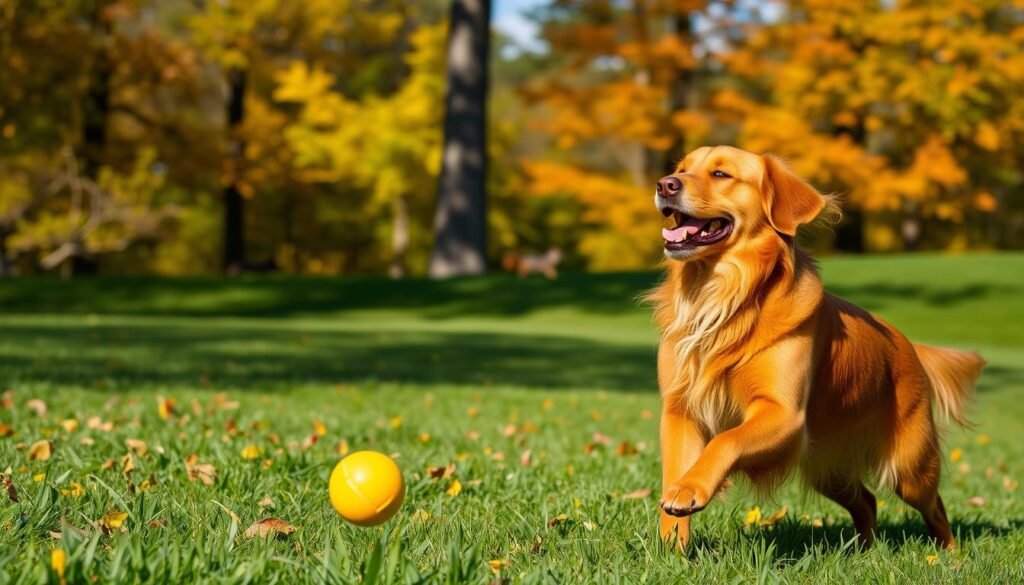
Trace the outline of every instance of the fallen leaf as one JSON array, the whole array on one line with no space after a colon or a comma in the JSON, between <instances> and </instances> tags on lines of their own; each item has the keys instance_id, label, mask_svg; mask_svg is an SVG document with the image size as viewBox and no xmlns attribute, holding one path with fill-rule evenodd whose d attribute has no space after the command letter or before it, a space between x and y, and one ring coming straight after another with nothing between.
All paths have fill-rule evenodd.
<instances>
[{"instance_id":1,"label":"fallen leaf","mask_svg":"<svg viewBox=\"0 0 1024 585\"><path fill-rule=\"evenodd\" d=\"M502 559L488 561L488 564L492 571L499 573L504 569L509 568L510 565L508 560Z\"/></svg>"},{"instance_id":2,"label":"fallen leaf","mask_svg":"<svg viewBox=\"0 0 1024 585\"><path fill-rule=\"evenodd\" d=\"M928 555L926 558L927 563L930 565L935 565L939 562L937 561L939 560L937 555Z\"/></svg>"},{"instance_id":3,"label":"fallen leaf","mask_svg":"<svg viewBox=\"0 0 1024 585\"><path fill-rule=\"evenodd\" d=\"M531 462L532 454L531 450L527 449L520 455L519 462L521 466L529 466Z\"/></svg>"},{"instance_id":4,"label":"fallen leaf","mask_svg":"<svg viewBox=\"0 0 1024 585\"><path fill-rule=\"evenodd\" d=\"M271 508L275 507L275 503L273 501L269 496L264 496L258 503L259 506L265 508Z\"/></svg>"},{"instance_id":5,"label":"fallen leaf","mask_svg":"<svg viewBox=\"0 0 1024 585\"><path fill-rule=\"evenodd\" d=\"M101 464L101 470L108 470L113 468L116 462L112 459L108 459Z\"/></svg>"},{"instance_id":6,"label":"fallen leaf","mask_svg":"<svg viewBox=\"0 0 1024 585\"><path fill-rule=\"evenodd\" d=\"M454 497L460 494L463 488L461 483L458 479L454 479L450 486L446 491L447 495Z\"/></svg>"},{"instance_id":7,"label":"fallen leaf","mask_svg":"<svg viewBox=\"0 0 1024 585\"><path fill-rule=\"evenodd\" d=\"M53 447L53 443L47 440L42 440L31 445L28 452L28 460L35 460L44 461L51 458Z\"/></svg>"},{"instance_id":8,"label":"fallen leaf","mask_svg":"<svg viewBox=\"0 0 1024 585\"><path fill-rule=\"evenodd\" d=\"M403 422L403 416L394 416L389 421L389 426L393 429L397 429L401 427Z\"/></svg>"},{"instance_id":9,"label":"fallen leaf","mask_svg":"<svg viewBox=\"0 0 1024 585\"><path fill-rule=\"evenodd\" d=\"M324 423L318 420L314 420L313 424L314 430L314 434L321 437L327 435L327 428Z\"/></svg>"},{"instance_id":10,"label":"fallen leaf","mask_svg":"<svg viewBox=\"0 0 1024 585\"><path fill-rule=\"evenodd\" d=\"M616 455L623 456L631 456L637 454L638 452L637 448L633 444L628 441L623 441L618 444L615 450Z\"/></svg>"},{"instance_id":11,"label":"fallen leaf","mask_svg":"<svg viewBox=\"0 0 1024 585\"><path fill-rule=\"evenodd\" d=\"M126 446L133 451L140 457L145 457L148 452L148 448L147 443L141 440L128 438L125 441Z\"/></svg>"},{"instance_id":12,"label":"fallen leaf","mask_svg":"<svg viewBox=\"0 0 1024 585\"><path fill-rule=\"evenodd\" d=\"M444 479L453 475L457 468L453 462L445 466L431 467L427 468L428 475L434 479Z\"/></svg>"},{"instance_id":13,"label":"fallen leaf","mask_svg":"<svg viewBox=\"0 0 1024 585\"><path fill-rule=\"evenodd\" d=\"M219 393L214 395L212 399L215 406L222 410L237 410L240 406L240 402L229 400L226 394L222 393Z\"/></svg>"},{"instance_id":14,"label":"fallen leaf","mask_svg":"<svg viewBox=\"0 0 1024 585\"><path fill-rule=\"evenodd\" d=\"M135 463L134 458L131 452L130 452L121 457L120 462L121 472L126 475L129 475L135 468Z\"/></svg>"},{"instance_id":15,"label":"fallen leaf","mask_svg":"<svg viewBox=\"0 0 1024 585\"><path fill-rule=\"evenodd\" d=\"M621 499L642 499L646 498L651 495L652 491L650 488L643 488L625 494L621 496Z\"/></svg>"},{"instance_id":16,"label":"fallen leaf","mask_svg":"<svg viewBox=\"0 0 1024 585\"><path fill-rule=\"evenodd\" d=\"M467 487L471 488L475 488L481 485L483 480L481 479L476 479L472 480L469 480L464 483L464 486Z\"/></svg>"},{"instance_id":17,"label":"fallen leaf","mask_svg":"<svg viewBox=\"0 0 1024 585\"><path fill-rule=\"evenodd\" d=\"M67 433L75 432L79 427L79 423L77 419L70 418L65 420L60 423Z\"/></svg>"},{"instance_id":18,"label":"fallen leaf","mask_svg":"<svg viewBox=\"0 0 1024 585\"><path fill-rule=\"evenodd\" d=\"M159 519L151 521L147 524L151 528L165 527L168 525L168 521L165 519Z\"/></svg>"},{"instance_id":19,"label":"fallen leaf","mask_svg":"<svg viewBox=\"0 0 1024 585\"><path fill-rule=\"evenodd\" d=\"M990 439L991 440L989 436L985 434L979 434L976 439L978 444L982 445L986 445L990 443Z\"/></svg>"},{"instance_id":20,"label":"fallen leaf","mask_svg":"<svg viewBox=\"0 0 1024 585\"><path fill-rule=\"evenodd\" d=\"M46 477L46 472L41 472L43 473L38 473L34 475L33 476L33 482L39 483L40 482L44 481Z\"/></svg>"},{"instance_id":21,"label":"fallen leaf","mask_svg":"<svg viewBox=\"0 0 1024 585\"><path fill-rule=\"evenodd\" d=\"M597 525L593 522L589 520L587 520L582 523L584 527L585 528L589 531L592 531L596 529Z\"/></svg>"},{"instance_id":22,"label":"fallen leaf","mask_svg":"<svg viewBox=\"0 0 1024 585\"><path fill-rule=\"evenodd\" d=\"M0 437L9 437L15 434L14 429L10 426L4 423L0 423Z\"/></svg>"},{"instance_id":23,"label":"fallen leaf","mask_svg":"<svg viewBox=\"0 0 1024 585\"><path fill-rule=\"evenodd\" d=\"M478 441L480 438L480 433L476 431L470 430L463 435L468 439L472 441Z\"/></svg>"},{"instance_id":24,"label":"fallen leaf","mask_svg":"<svg viewBox=\"0 0 1024 585\"><path fill-rule=\"evenodd\" d=\"M466 413L468 417L473 418L478 416L480 412L479 408L475 406L470 406L472 407L468 407Z\"/></svg>"},{"instance_id":25,"label":"fallen leaf","mask_svg":"<svg viewBox=\"0 0 1024 585\"><path fill-rule=\"evenodd\" d=\"M747 511L745 515L744 528L748 527L751 525L759 523L761 519L761 511L759 507L755 506L755 507Z\"/></svg>"},{"instance_id":26,"label":"fallen leaf","mask_svg":"<svg viewBox=\"0 0 1024 585\"><path fill-rule=\"evenodd\" d=\"M552 410L554 407L554 402L552 399L548 398L543 401L542 406L544 410Z\"/></svg>"},{"instance_id":27,"label":"fallen leaf","mask_svg":"<svg viewBox=\"0 0 1024 585\"><path fill-rule=\"evenodd\" d=\"M139 490L142 492L147 492L153 487L157 485L157 480L155 475L151 474L148 478L142 481L139 486Z\"/></svg>"},{"instance_id":28,"label":"fallen leaf","mask_svg":"<svg viewBox=\"0 0 1024 585\"><path fill-rule=\"evenodd\" d=\"M128 513L119 511L115 509L110 509L97 523L107 535L116 529L120 529L123 533L125 530L123 523L128 517Z\"/></svg>"},{"instance_id":29,"label":"fallen leaf","mask_svg":"<svg viewBox=\"0 0 1024 585\"><path fill-rule=\"evenodd\" d=\"M66 497L77 498L81 497L85 494L85 490L81 483L75 482L70 482L69 488L62 488L59 492Z\"/></svg>"},{"instance_id":30,"label":"fallen leaf","mask_svg":"<svg viewBox=\"0 0 1024 585\"><path fill-rule=\"evenodd\" d=\"M785 505L777 511L770 517L766 519L762 519L760 523L762 527L763 526L769 526L773 525L786 516L788 509L788 505Z\"/></svg>"},{"instance_id":31,"label":"fallen leaf","mask_svg":"<svg viewBox=\"0 0 1024 585\"><path fill-rule=\"evenodd\" d=\"M421 522L425 522L429 520L431 516L430 513L422 509L419 509L413 514L412 519L415 521Z\"/></svg>"},{"instance_id":32,"label":"fallen leaf","mask_svg":"<svg viewBox=\"0 0 1024 585\"><path fill-rule=\"evenodd\" d=\"M1003 476L1003 484L1004 488L1008 491L1015 491L1019 486L1018 481L1012 479L1008 476Z\"/></svg>"},{"instance_id":33,"label":"fallen leaf","mask_svg":"<svg viewBox=\"0 0 1024 585\"><path fill-rule=\"evenodd\" d=\"M344 456L348 454L350 449L348 442L344 439L340 439L337 445L336 450L339 456Z\"/></svg>"},{"instance_id":34,"label":"fallen leaf","mask_svg":"<svg viewBox=\"0 0 1024 585\"><path fill-rule=\"evenodd\" d=\"M592 436L592 440L596 443L605 446L609 446L611 443L611 438L599 432L594 432Z\"/></svg>"},{"instance_id":35,"label":"fallen leaf","mask_svg":"<svg viewBox=\"0 0 1024 585\"><path fill-rule=\"evenodd\" d=\"M251 444L242 449L241 454L242 459L247 460L252 460L261 457L263 453L263 449L255 445Z\"/></svg>"},{"instance_id":36,"label":"fallen leaf","mask_svg":"<svg viewBox=\"0 0 1024 585\"><path fill-rule=\"evenodd\" d=\"M548 521L547 526L549 527L553 527L568 520L568 515L563 513L555 516Z\"/></svg>"},{"instance_id":37,"label":"fallen leaf","mask_svg":"<svg viewBox=\"0 0 1024 585\"><path fill-rule=\"evenodd\" d=\"M814 527L819 527L819 528L824 526L824 524L821 518L816 518L811 521L811 525Z\"/></svg>"},{"instance_id":38,"label":"fallen leaf","mask_svg":"<svg viewBox=\"0 0 1024 585\"><path fill-rule=\"evenodd\" d=\"M313 447L319 440L319 436L315 434L309 436L302 442L301 447L301 451L306 451Z\"/></svg>"},{"instance_id":39,"label":"fallen leaf","mask_svg":"<svg viewBox=\"0 0 1024 585\"><path fill-rule=\"evenodd\" d=\"M984 507L987 502L985 498L979 496L975 496L970 498L966 501L967 506L978 507Z\"/></svg>"},{"instance_id":40,"label":"fallen leaf","mask_svg":"<svg viewBox=\"0 0 1024 585\"><path fill-rule=\"evenodd\" d=\"M211 464L205 464L199 463L197 455L193 454L188 457L185 461L185 465L188 477L192 481L198 480L208 486L213 485L218 474L216 468Z\"/></svg>"},{"instance_id":41,"label":"fallen leaf","mask_svg":"<svg viewBox=\"0 0 1024 585\"><path fill-rule=\"evenodd\" d=\"M157 396L156 398L159 416L164 420L168 420L174 416L175 412L175 400L161 396Z\"/></svg>"},{"instance_id":42,"label":"fallen leaf","mask_svg":"<svg viewBox=\"0 0 1024 585\"><path fill-rule=\"evenodd\" d=\"M86 446L91 446L95 444L95 440L90 437L87 436L83 437L79 440L79 444Z\"/></svg>"},{"instance_id":43,"label":"fallen leaf","mask_svg":"<svg viewBox=\"0 0 1024 585\"><path fill-rule=\"evenodd\" d=\"M428 443L431 439L431 435L430 434L425 432L421 432L418 436L419 441L424 444Z\"/></svg>"},{"instance_id":44,"label":"fallen leaf","mask_svg":"<svg viewBox=\"0 0 1024 585\"><path fill-rule=\"evenodd\" d=\"M11 502L18 503L20 500L16 488L13 483L11 479L5 474L0 474L0 481L7 492L9 498Z\"/></svg>"},{"instance_id":45,"label":"fallen leaf","mask_svg":"<svg viewBox=\"0 0 1024 585\"><path fill-rule=\"evenodd\" d=\"M105 432L109 432L113 430L114 426L113 422L109 421L105 422L98 416L92 416L87 421L87 428L95 430L100 430Z\"/></svg>"},{"instance_id":46,"label":"fallen leaf","mask_svg":"<svg viewBox=\"0 0 1024 585\"><path fill-rule=\"evenodd\" d=\"M296 531L295 527L283 520L275 518L267 517L253 524L245 530L244 536L250 539L255 537L264 538L269 536L284 537Z\"/></svg>"},{"instance_id":47,"label":"fallen leaf","mask_svg":"<svg viewBox=\"0 0 1024 585\"><path fill-rule=\"evenodd\" d=\"M950 460L955 463L959 461L963 457L963 452L961 448L956 448L951 451L950 456Z\"/></svg>"},{"instance_id":48,"label":"fallen leaf","mask_svg":"<svg viewBox=\"0 0 1024 585\"><path fill-rule=\"evenodd\" d=\"M51 551L51 567L62 584L64 581L64 577L66 561L66 554L64 550L60 548L56 548Z\"/></svg>"},{"instance_id":49,"label":"fallen leaf","mask_svg":"<svg viewBox=\"0 0 1024 585\"><path fill-rule=\"evenodd\" d=\"M26 402L26 407L36 412L37 415L41 418L46 418L48 410L47 406L45 402L39 399L32 399Z\"/></svg>"}]
</instances>

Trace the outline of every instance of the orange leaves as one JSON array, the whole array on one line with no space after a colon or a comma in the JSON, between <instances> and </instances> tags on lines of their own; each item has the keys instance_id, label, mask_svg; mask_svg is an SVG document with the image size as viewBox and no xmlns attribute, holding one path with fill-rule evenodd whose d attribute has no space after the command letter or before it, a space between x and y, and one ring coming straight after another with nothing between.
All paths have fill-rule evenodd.
<instances>
[{"instance_id":1,"label":"orange leaves","mask_svg":"<svg viewBox=\"0 0 1024 585\"><path fill-rule=\"evenodd\" d=\"M240 456L244 460L252 460L257 459L262 456L264 450L256 445L250 444L241 450Z\"/></svg>"},{"instance_id":2,"label":"orange leaves","mask_svg":"<svg viewBox=\"0 0 1024 585\"><path fill-rule=\"evenodd\" d=\"M125 532L128 530L123 525L129 514L115 509L111 509L101 518L97 522L97 526L100 527L104 534L108 535L115 531Z\"/></svg>"},{"instance_id":3,"label":"orange leaves","mask_svg":"<svg viewBox=\"0 0 1024 585\"><path fill-rule=\"evenodd\" d=\"M296 528L286 521L276 518L268 517L254 523L245 530L244 534L245 538L250 539L258 537L260 538L275 537L282 538L295 532Z\"/></svg>"},{"instance_id":4,"label":"orange leaves","mask_svg":"<svg viewBox=\"0 0 1024 585\"><path fill-rule=\"evenodd\" d=\"M0 423L0 438L9 437L14 435L15 433L14 429L10 426L4 423Z\"/></svg>"},{"instance_id":5,"label":"orange leaves","mask_svg":"<svg viewBox=\"0 0 1024 585\"><path fill-rule=\"evenodd\" d=\"M217 469L211 464L204 464L199 462L198 455L192 454L184 462L185 468L190 481L199 481L208 486L213 485L218 475Z\"/></svg>"},{"instance_id":6,"label":"orange leaves","mask_svg":"<svg viewBox=\"0 0 1024 585\"><path fill-rule=\"evenodd\" d=\"M446 491L447 495L453 497L458 496L462 492L463 488L462 483L458 479L454 479Z\"/></svg>"},{"instance_id":7,"label":"orange leaves","mask_svg":"<svg viewBox=\"0 0 1024 585\"><path fill-rule=\"evenodd\" d=\"M165 420L171 419L175 414L175 400L161 396L156 397L158 413L161 418Z\"/></svg>"}]
</instances>

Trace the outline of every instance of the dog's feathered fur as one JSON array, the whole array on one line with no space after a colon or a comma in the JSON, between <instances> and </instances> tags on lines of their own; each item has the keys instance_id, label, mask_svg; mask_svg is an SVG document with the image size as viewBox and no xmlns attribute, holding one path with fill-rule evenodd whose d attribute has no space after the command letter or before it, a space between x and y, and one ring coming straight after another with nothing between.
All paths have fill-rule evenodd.
<instances>
[{"instance_id":1,"label":"dog's feathered fur","mask_svg":"<svg viewBox=\"0 0 1024 585\"><path fill-rule=\"evenodd\" d=\"M975 353L913 344L889 324L824 290L814 261L795 246L797 227L823 215L835 216L836 203L794 175L780 160L725 147L704 148L688 155L675 172L684 184L678 203L698 217L729 216L736 224L727 240L699 249L681 261L669 260L665 280L649 296L661 334L658 364L663 407L661 429L664 478L662 533L667 537L674 533L682 545L688 540L689 515L703 508L733 471L743 471L761 488L769 488L790 470L798 467L806 483L849 509L864 546L871 542L875 521L875 500L863 483L870 478L888 485L922 513L932 535L945 546L953 546L953 539L938 490L940 455L932 407L960 424L984 361ZM728 169L727 181L708 174L715 169Z\"/></svg>"}]
</instances>

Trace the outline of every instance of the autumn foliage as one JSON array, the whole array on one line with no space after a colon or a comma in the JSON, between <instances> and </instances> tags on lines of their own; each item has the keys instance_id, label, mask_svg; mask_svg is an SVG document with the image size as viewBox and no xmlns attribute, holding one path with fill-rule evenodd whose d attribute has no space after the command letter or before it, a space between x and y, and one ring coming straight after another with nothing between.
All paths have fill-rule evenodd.
<instances>
[{"instance_id":1,"label":"autumn foliage","mask_svg":"<svg viewBox=\"0 0 1024 585\"><path fill-rule=\"evenodd\" d=\"M348 0L221 2L91 0L82 2L13 3L0 10L0 274L40 271L187 274L221 271L225 191L242 197L246 259L267 269L316 274L423 274L428 262L443 143L446 1ZM488 190L489 252L494 266L505 253L563 249L567 268L603 270L650 268L659 260L658 218L650 205L652 186L686 150L705 144L729 144L782 156L819 189L841 195L848 213L833 232L816 234L807 244L846 252L899 250L1016 248L1024 245L1021 143L1024 127L1024 3L994 1L911 1L797 0L757 3L686 0L550 0L533 11L542 48L523 49L497 34L491 75ZM242 121L230 123L230 87L241 92Z\"/></svg>"}]
</instances>

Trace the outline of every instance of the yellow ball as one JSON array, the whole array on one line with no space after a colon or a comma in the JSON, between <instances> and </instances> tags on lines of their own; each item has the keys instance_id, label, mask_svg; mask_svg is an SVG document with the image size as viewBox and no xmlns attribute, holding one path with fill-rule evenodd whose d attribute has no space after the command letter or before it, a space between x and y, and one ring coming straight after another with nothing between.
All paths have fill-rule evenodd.
<instances>
[{"instance_id":1,"label":"yellow ball","mask_svg":"<svg viewBox=\"0 0 1024 585\"><path fill-rule=\"evenodd\" d=\"M384 454L372 451L360 451L351 454L340 461L332 471L329 481L329 494L332 505L337 512L348 521L361 526L374 526L385 522L397 512L403 502L405 490L404 481L400 471L394 460Z\"/></svg>"}]
</instances>

